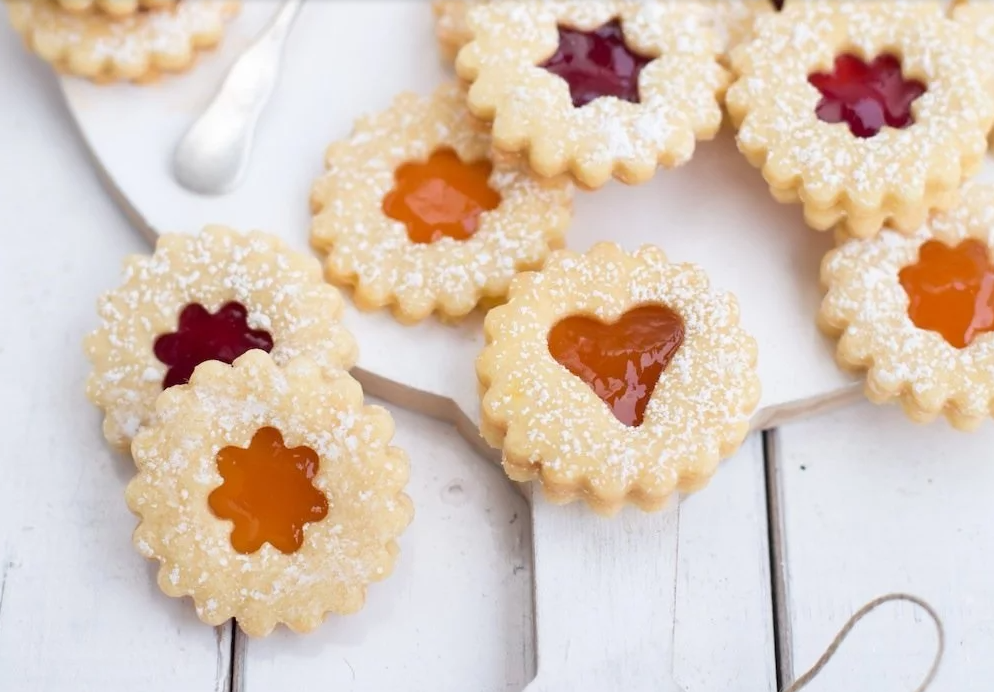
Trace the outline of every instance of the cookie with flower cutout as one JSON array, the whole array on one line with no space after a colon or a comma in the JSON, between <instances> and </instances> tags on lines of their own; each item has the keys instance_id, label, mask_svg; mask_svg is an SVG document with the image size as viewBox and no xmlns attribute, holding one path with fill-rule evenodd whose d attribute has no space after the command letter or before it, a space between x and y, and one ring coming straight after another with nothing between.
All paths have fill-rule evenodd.
<instances>
[{"instance_id":1,"label":"cookie with flower cutout","mask_svg":"<svg viewBox=\"0 0 994 692\"><path fill-rule=\"evenodd\" d=\"M72 12L63 8L56 0L5 0L12 25L20 33L28 47L60 72L87 78L99 83L126 81L141 83L153 81L163 74L182 72L190 68L201 51L214 47L222 39L225 22L236 13L240 5L239 0L184 0L173 5L117 17L93 9L83 12Z\"/></svg>"},{"instance_id":2,"label":"cookie with flower cutout","mask_svg":"<svg viewBox=\"0 0 994 692\"><path fill-rule=\"evenodd\" d=\"M146 11L173 7L180 0L56 0L59 6L68 11L80 13L85 12L100 12L115 17L121 17L133 14L140 11Z\"/></svg>"},{"instance_id":3,"label":"cookie with flower cutout","mask_svg":"<svg viewBox=\"0 0 994 692\"><path fill-rule=\"evenodd\" d=\"M969 184L964 188L961 201L949 210L934 213L925 225L911 235L886 229L870 240L846 242L825 256L820 274L827 292L820 309L819 324L828 335L838 339L837 358L842 368L866 374L865 393L875 403L899 402L912 420L926 423L943 414L957 429L972 430L994 412L994 333L994 221L994 185Z\"/></svg>"},{"instance_id":4,"label":"cookie with flower cutout","mask_svg":"<svg viewBox=\"0 0 994 692\"><path fill-rule=\"evenodd\" d=\"M355 341L340 322L345 304L338 290L324 282L318 260L292 251L278 238L257 232L244 235L214 225L196 235L162 234L152 255L127 258L122 285L102 296L99 305L100 327L85 339L85 349L93 367L86 390L91 401L105 412L103 428L107 440L118 449L127 448L136 432L153 418L155 400L162 390L186 383L197 365L209 359L230 363L249 350L268 351L279 365L304 354L328 369L352 368L358 355Z\"/></svg>"},{"instance_id":5,"label":"cookie with flower cutout","mask_svg":"<svg viewBox=\"0 0 994 692\"><path fill-rule=\"evenodd\" d=\"M473 39L459 51L456 66L459 76L471 84L467 100L473 115L492 123L494 148L506 155L526 157L534 170L546 177L569 172L583 187L598 188L613 178L631 184L647 181L659 167L672 168L688 162L698 141L714 138L723 120L719 102L728 82L728 73L718 64L723 45L711 27L713 18L707 3L693 0L532 2L528 0L508 0L478 4L467 16Z\"/></svg>"},{"instance_id":6,"label":"cookie with flower cutout","mask_svg":"<svg viewBox=\"0 0 994 692\"><path fill-rule=\"evenodd\" d=\"M731 294L711 290L703 270L694 264L668 262L662 250L648 245L629 255L617 245L602 242L583 255L563 250L554 254L541 272L521 274L514 282L507 303L492 310L485 319L486 345L476 364L482 397L481 434L491 446L502 450L502 466L514 481L539 481L548 500L558 504L582 499L598 513L611 515L628 502L650 512L662 508L674 492L688 492L704 487L721 459L735 452L748 432L750 416L760 400L756 341L740 327L738 303Z\"/></svg>"},{"instance_id":7,"label":"cookie with flower cutout","mask_svg":"<svg viewBox=\"0 0 994 692\"><path fill-rule=\"evenodd\" d=\"M398 554L397 539L413 518L412 502L403 492L410 471L406 453L390 444L395 426L386 409L364 404L361 386L344 371L325 368L307 357L296 358L281 367L266 353L254 350L238 358L231 367L216 361L198 365L188 385L165 390L157 399L155 421L137 434L131 449L139 472L125 490L128 507L141 519L132 539L142 556L159 562L158 584L169 597L191 597L201 620L216 627L233 617L248 635L265 636L281 623L299 633L315 629L328 613L350 614L363 608L368 585L389 576Z\"/></svg>"},{"instance_id":8,"label":"cookie with flower cutout","mask_svg":"<svg viewBox=\"0 0 994 692\"><path fill-rule=\"evenodd\" d=\"M983 0L960 0L955 5L952 11L953 19L968 29L974 36L976 43L976 49L975 56L987 76L990 90L994 95L994 4ZM989 138L989 143L994 146L994 131Z\"/></svg>"},{"instance_id":9,"label":"cookie with flower cutout","mask_svg":"<svg viewBox=\"0 0 994 692\"><path fill-rule=\"evenodd\" d=\"M475 5L489 0L432 0L432 8L435 19L435 33L442 56L449 61L454 61L459 50L473 38L468 22L468 12Z\"/></svg>"},{"instance_id":10,"label":"cookie with flower cutout","mask_svg":"<svg viewBox=\"0 0 994 692\"><path fill-rule=\"evenodd\" d=\"M516 272L540 267L551 250L562 246L572 211L572 184L565 178L543 180L521 165L492 160L489 135L465 108L465 93L459 85L447 84L428 97L403 93L386 111L360 119L348 139L330 145L326 155L326 172L313 184L311 241L315 248L326 253L326 275L331 282L353 287L356 304L365 310L391 306L397 319L413 323L437 312L441 318L458 319L470 313L481 301L500 301Z\"/></svg>"},{"instance_id":11,"label":"cookie with flower cutout","mask_svg":"<svg viewBox=\"0 0 994 692\"><path fill-rule=\"evenodd\" d=\"M782 12L757 19L754 39L733 51L733 68L739 76L726 95L727 110L738 131L738 146L752 164L761 169L774 197L782 203L802 203L806 223L821 231L841 224L847 236L862 238L873 236L883 226L909 233L921 226L930 211L955 204L959 184L979 170L986 147L986 136L994 119L994 100L968 30L945 16L942 2L802 2L787 2Z\"/></svg>"}]
</instances>

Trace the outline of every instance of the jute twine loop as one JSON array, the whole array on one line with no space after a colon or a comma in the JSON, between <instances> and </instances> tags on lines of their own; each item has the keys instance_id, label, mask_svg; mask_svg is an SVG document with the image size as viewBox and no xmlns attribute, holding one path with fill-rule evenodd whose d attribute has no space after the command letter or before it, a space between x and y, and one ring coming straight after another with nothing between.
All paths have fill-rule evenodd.
<instances>
[{"instance_id":1,"label":"jute twine loop","mask_svg":"<svg viewBox=\"0 0 994 692\"><path fill-rule=\"evenodd\" d=\"M938 672L945 651L945 636L944 627L941 619L933 607L919 597L903 593L891 593L879 597L871 601L858 610L845 624L819 659L810 669L785 688L782 692L799 692L814 680L834 656L841 645L854 628L863 618L883 604L896 601L904 601L918 606L930 617L936 627L937 637L937 649L932 663L924 679L912 692L926 692L932 684Z\"/></svg>"}]
</instances>

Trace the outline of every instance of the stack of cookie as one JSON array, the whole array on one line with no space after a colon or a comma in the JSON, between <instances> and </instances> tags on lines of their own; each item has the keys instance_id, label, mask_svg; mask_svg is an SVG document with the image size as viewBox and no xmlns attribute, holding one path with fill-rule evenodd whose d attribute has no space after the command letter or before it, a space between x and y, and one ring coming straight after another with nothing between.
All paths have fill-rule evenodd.
<instances>
[{"instance_id":1,"label":"stack of cookie","mask_svg":"<svg viewBox=\"0 0 994 692\"><path fill-rule=\"evenodd\" d=\"M196 236L162 235L153 254L128 258L123 285L101 298L99 328L87 338L85 348L94 367L87 386L88 397L105 412L104 434L114 448L130 450L138 472L125 490L128 507L141 519L132 539L140 554L159 563L158 584L168 596L192 598L201 620L216 626L234 617L248 635L266 635L280 622L299 632L317 628L327 613L350 614L363 606L367 585L389 575L398 553L396 539L413 517L411 501L403 492L410 468L404 451L390 445L394 425L387 410L364 404L361 386L347 373L357 359L356 343L340 322L344 302L336 289L324 282L316 259L290 251L279 239L260 233L242 235L221 227L209 227Z\"/></svg>"},{"instance_id":2,"label":"stack of cookie","mask_svg":"<svg viewBox=\"0 0 994 692\"><path fill-rule=\"evenodd\" d=\"M199 52L213 47L222 39L225 21L237 12L240 0L5 0L12 25L21 34L29 48L61 72L85 77L98 82L131 81L148 83L163 74L185 71L193 65Z\"/></svg>"}]
</instances>

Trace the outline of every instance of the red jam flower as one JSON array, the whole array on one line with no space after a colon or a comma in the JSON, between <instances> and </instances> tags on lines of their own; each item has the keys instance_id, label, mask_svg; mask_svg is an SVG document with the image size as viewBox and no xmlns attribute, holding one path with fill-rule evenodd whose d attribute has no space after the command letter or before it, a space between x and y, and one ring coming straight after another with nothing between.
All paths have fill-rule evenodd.
<instances>
[{"instance_id":1,"label":"red jam flower","mask_svg":"<svg viewBox=\"0 0 994 692\"><path fill-rule=\"evenodd\" d=\"M926 86L917 80L906 80L902 75L900 59L890 54L882 54L868 64L856 55L842 54L836 58L833 73L812 73L807 80L823 94L815 112L819 119L828 123L846 123L854 136L861 138L873 137L885 126L903 129L915 123L910 107L914 101L927 91Z\"/></svg>"},{"instance_id":2,"label":"red jam flower","mask_svg":"<svg viewBox=\"0 0 994 692\"><path fill-rule=\"evenodd\" d=\"M574 107L579 108L603 96L612 96L634 103L640 103L638 81L641 71L651 60L630 50L625 42L620 20L614 20L591 32L586 32L559 26L559 45L556 52L541 67L563 78L569 86Z\"/></svg>"},{"instance_id":3,"label":"red jam flower","mask_svg":"<svg viewBox=\"0 0 994 692\"><path fill-rule=\"evenodd\" d=\"M156 358L169 367L163 382L163 389L187 383L197 365L206 361L215 360L229 364L249 350L258 349L270 352L274 344L272 337L267 331L250 329L247 323L248 310L239 302L229 302L213 314L197 302L187 305L180 314L176 332L159 336L155 341L153 348Z\"/></svg>"}]
</instances>

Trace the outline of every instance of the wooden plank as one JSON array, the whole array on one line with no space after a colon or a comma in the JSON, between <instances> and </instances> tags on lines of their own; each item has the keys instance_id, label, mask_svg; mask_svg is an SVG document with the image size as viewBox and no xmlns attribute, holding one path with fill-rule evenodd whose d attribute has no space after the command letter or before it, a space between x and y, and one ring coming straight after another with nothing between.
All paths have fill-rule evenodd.
<instances>
[{"instance_id":1,"label":"wooden plank","mask_svg":"<svg viewBox=\"0 0 994 692\"><path fill-rule=\"evenodd\" d=\"M282 692L315 687L344 692L383 692L387 690L430 690L434 692L493 692L522 689L533 674L534 664L530 523L528 505L499 468L479 457L451 425L391 407L397 423L396 443L409 451L413 472L408 491L416 505L415 521L400 540L401 554L395 573L387 580L370 588L366 607L357 615L330 619L315 633L302 638L282 628L266 639L246 641L239 635L239 679L244 692Z\"/></svg>"},{"instance_id":2,"label":"wooden plank","mask_svg":"<svg viewBox=\"0 0 994 692\"><path fill-rule=\"evenodd\" d=\"M95 303L98 293L117 282L122 254L146 248L104 195L75 136L50 71L24 51L12 31L0 25L0 65L4 92L16 107L0 108L4 175L0 222L4 237L0 263L0 413L4 449L0 463L0 690L15 692L104 692L137 688L145 692L218 692L228 688L230 628L211 629L198 622L190 604L169 599L158 592L150 566L131 548L130 534L135 524L123 501L123 488L132 473L132 461L112 454L102 441L99 414L88 405L82 392L88 368L80 344L83 333L96 324Z\"/></svg>"},{"instance_id":3,"label":"wooden plank","mask_svg":"<svg viewBox=\"0 0 994 692\"><path fill-rule=\"evenodd\" d=\"M709 487L671 509L651 516L631 509L610 521L594 515L579 504L556 508L537 498L534 504L534 531L539 675L528 692L564 692L576 690L621 690L639 692L749 689L756 692L775 689L774 648L767 539L763 452L760 435L752 435L737 456L724 463Z\"/></svg>"},{"instance_id":4,"label":"wooden plank","mask_svg":"<svg viewBox=\"0 0 994 692\"><path fill-rule=\"evenodd\" d=\"M994 480L994 424L973 435L957 433L942 422L926 427L913 425L896 407L876 408L864 403L819 419L787 425L777 431L776 453L782 510L783 551L786 558L784 615L793 675L801 673L815 661L851 614L871 599L888 592L903 591L922 597L937 609L945 623L949 645L933 691L978 692L989 690L994 674L994 660L988 655L994 644L994 602L991 598L991 556L994 551L994 514L991 510ZM837 657L805 692L840 690L910 690L919 684L930 664L936 645L935 628L922 612L907 604L890 604L869 615L840 650Z\"/></svg>"}]
</instances>

